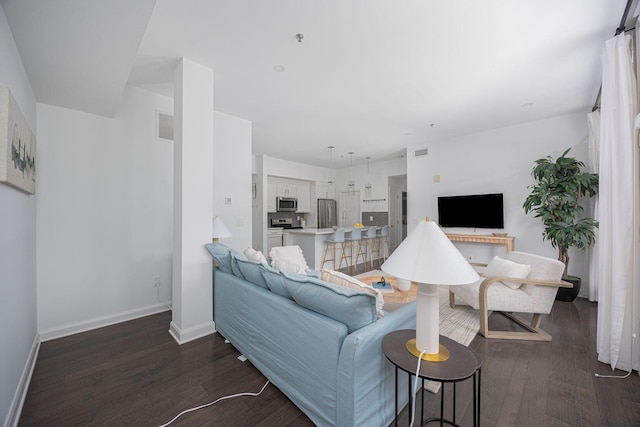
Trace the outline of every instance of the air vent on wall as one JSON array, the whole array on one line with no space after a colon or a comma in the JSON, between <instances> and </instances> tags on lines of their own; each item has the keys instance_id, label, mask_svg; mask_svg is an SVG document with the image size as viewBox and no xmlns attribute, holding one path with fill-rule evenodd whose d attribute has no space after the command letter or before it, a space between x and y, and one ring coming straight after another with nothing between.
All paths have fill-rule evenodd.
<instances>
[{"instance_id":1,"label":"air vent on wall","mask_svg":"<svg viewBox=\"0 0 640 427\"><path fill-rule=\"evenodd\" d=\"M414 151L414 157L416 157L428 155L428 148L423 148L425 149L419 149Z\"/></svg>"},{"instance_id":2,"label":"air vent on wall","mask_svg":"<svg viewBox=\"0 0 640 427\"><path fill-rule=\"evenodd\" d=\"M156 139L161 140L173 142L174 138L174 119L173 115L166 113L156 111Z\"/></svg>"}]
</instances>

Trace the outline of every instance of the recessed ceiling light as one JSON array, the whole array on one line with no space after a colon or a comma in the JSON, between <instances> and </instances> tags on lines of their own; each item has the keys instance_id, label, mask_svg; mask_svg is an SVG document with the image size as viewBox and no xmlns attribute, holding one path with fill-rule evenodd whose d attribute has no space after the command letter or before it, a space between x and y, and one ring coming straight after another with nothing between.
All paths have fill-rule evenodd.
<instances>
[{"instance_id":1,"label":"recessed ceiling light","mask_svg":"<svg viewBox=\"0 0 640 427\"><path fill-rule=\"evenodd\" d=\"M436 125L434 123L430 123L432 124L429 124L430 128L432 128Z\"/></svg>"},{"instance_id":2,"label":"recessed ceiling light","mask_svg":"<svg viewBox=\"0 0 640 427\"><path fill-rule=\"evenodd\" d=\"M533 102L530 102L522 104L522 108L528 108L533 106L534 104Z\"/></svg>"},{"instance_id":3,"label":"recessed ceiling light","mask_svg":"<svg viewBox=\"0 0 640 427\"><path fill-rule=\"evenodd\" d=\"M276 65L273 67L274 71L279 72L283 72L285 71L285 67L282 65Z\"/></svg>"},{"instance_id":4,"label":"recessed ceiling light","mask_svg":"<svg viewBox=\"0 0 640 427\"><path fill-rule=\"evenodd\" d=\"M410 136L413 134L410 132L406 132L405 131L404 136Z\"/></svg>"}]
</instances>

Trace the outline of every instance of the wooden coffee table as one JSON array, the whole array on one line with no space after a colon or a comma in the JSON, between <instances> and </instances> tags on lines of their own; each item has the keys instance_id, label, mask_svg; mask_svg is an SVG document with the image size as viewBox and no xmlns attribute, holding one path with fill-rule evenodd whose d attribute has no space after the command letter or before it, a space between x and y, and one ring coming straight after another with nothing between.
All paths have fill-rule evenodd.
<instances>
[{"instance_id":1,"label":"wooden coffee table","mask_svg":"<svg viewBox=\"0 0 640 427\"><path fill-rule=\"evenodd\" d=\"M405 292L401 291L397 288L397 281L395 277L384 275L386 276L374 276L357 279L363 282L369 284L380 281L381 277L385 277L385 281L390 282L395 291L391 293L387 292L382 292L385 302L390 302L400 304L404 304L412 302L416 300L418 287L417 283L411 281L411 286L410 290Z\"/></svg>"}]
</instances>

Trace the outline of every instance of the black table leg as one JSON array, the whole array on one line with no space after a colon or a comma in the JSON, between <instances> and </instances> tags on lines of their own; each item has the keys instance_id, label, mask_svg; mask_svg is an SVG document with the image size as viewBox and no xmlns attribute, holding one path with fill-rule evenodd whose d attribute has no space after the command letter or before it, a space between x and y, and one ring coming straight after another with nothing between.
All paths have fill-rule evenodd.
<instances>
[{"instance_id":1,"label":"black table leg","mask_svg":"<svg viewBox=\"0 0 640 427\"><path fill-rule=\"evenodd\" d=\"M421 403L421 425L424 424L424 378L422 378L421 385L421 396L422 394Z\"/></svg>"},{"instance_id":2,"label":"black table leg","mask_svg":"<svg viewBox=\"0 0 640 427\"><path fill-rule=\"evenodd\" d=\"M395 426L397 427L398 423L398 368L399 367L395 366Z\"/></svg>"},{"instance_id":3,"label":"black table leg","mask_svg":"<svg viewBox=\"0 0 640 427\"><path fill-rule=\"evenodd\" d=\"M456 387L457 383L455 381L453 384L453 422L455 425L456 421Z\"/></svg>"},{"instance_id":4,"label":"black table leg","mask_svg":"<svg viewBox=\"0 0 640 427\"><path fill-rule=\"evenodd\" d=\"M442 427L444 422L444 387L445 383L443 381L441 384L441 389L440 391L441 395L440 414L440 426Z\"/></svg>"},{"instance_id":5,"label":"black table leg","mask_svg":"<svg viewBox=\"0 0 640 427\"><path fill-rule=\"evenodd\" d=\"M409 376L408 387L409 394L408 407L408 423L409 427L411 427L411 411L413 399L412 393L412 389L411 382L412 384L411 377L411 372L407 375Z\"/></svg>"},{"instance_id":6,"label":"black table leg","mask_svg":"<svg viewBox=\"0 0 640 427\"><path fill-rule=\"evenodd\" d=\"M478 376L478 394L477 398L478 404L477 413L478 417L477 424L478 427L480 426L480 418L481 398L481 368L479 368L477 372Z\"/></svg>"}]
</instances>

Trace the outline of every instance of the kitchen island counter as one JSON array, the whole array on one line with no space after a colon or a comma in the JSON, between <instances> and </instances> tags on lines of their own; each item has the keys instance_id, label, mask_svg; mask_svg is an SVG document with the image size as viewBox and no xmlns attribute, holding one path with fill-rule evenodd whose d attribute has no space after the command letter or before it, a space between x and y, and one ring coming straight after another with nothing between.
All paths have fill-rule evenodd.
<instances>
[{"instance_id":1,"label":"kitchen island counter","mask_svg":"<svg viewBox=\"0 0 640 427\"><path fill-rule=\"evenodd\" d=\"M294 229L284 230L284 245L297 245L301 248L308 265L312 270L320 270L322 266L322 258L325 244L324 243L335 231L331 228L305 228L301 229ZM330 261L324 264L326 268L333 269L333 262Z\"/></svg>"},{"instance_id":2,"label":"kitchen island counter","mask_svg":"<svg viewBox=\"0 0 640 427\"><path fill-rule=\"evenodd\" d=\"M294 234L317 235L324 235L333 234L334 232L335 231L331 228L304 228L300 229L289 229L283 230L289 233Z\"/></svg>"}]
</instances>

